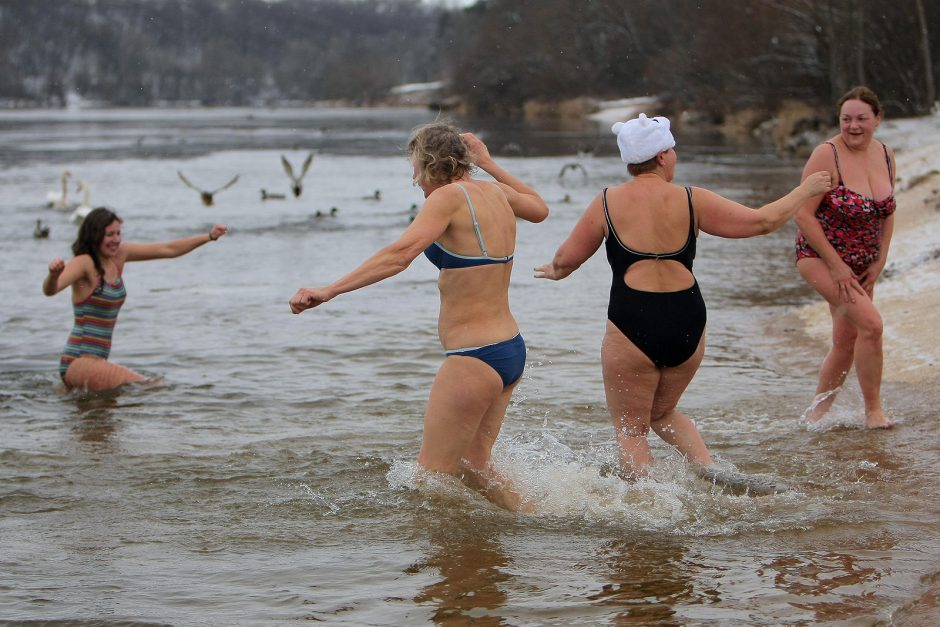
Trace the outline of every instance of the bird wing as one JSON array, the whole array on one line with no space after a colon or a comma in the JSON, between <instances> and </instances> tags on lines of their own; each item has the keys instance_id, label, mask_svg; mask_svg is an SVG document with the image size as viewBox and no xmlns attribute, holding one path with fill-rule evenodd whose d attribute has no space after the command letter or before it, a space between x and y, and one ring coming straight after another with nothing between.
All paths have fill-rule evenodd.
<instances>
[{"instance_id":1,"label":"bird wing","mask_svg":"<svg viewBox=\"0 0 940 627\"><path fill-rule=\"evenodd\" d=\"M292 181L296 182L296 178L294 174L293 169L286 157L282 155L281 158L282 164L285 171Z\"/></svg>"},{"instance_id":2,"label":"bird wing","mask_svg":"<svg viewBox=\"0 0 940 627\"><path fill-rule=\"evenodd\" d=\"M202 190L191 183L184 175L181 171L177 171L178 176L185 185L201 193L202 193Z\"/></svg>"},{"instance_id":3,"label":"bird wing","mask_svg":"<svg viewBox=\"0 0 940 627\"><path fill-rule=\"evenodd\" d=\"M581 164L577 163L565 163L562 167L558 175L559 178L563 177L567 170L580 171L582 175L587 176L587 171Z\"/></svg>"},{"instance_id":4,"label":"bird wing","mask_svg":"<svg viewBox=\"0 0 940 627\"><path fill-rule=\"evenodd\" d=\"M306 175L312 163L314 155L311 151L307 157L303 164L300 176L301 179Z\"/></svg>"},{"instance_id":5,"label":"bird wing","mask_svg":"<svg viewBox=\"0 0 940 627\"><path fill-rule=\"evenodd\" d=\"M219 192L228 188L235 184L239 179L240 174L235 176L235 177L223 186L211 192L213 194Z\"/></svg>"}]
</instances>

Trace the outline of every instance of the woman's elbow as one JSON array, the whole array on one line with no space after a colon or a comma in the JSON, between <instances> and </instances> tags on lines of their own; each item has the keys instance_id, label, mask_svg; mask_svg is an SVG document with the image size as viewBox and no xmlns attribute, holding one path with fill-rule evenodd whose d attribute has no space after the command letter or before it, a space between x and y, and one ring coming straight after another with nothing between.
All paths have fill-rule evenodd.
<instances>
[{"instance_id":1,"label":"woman's elbow","mask_svg":"<svg viewBox=\"0 0 940 627\"><path fill-rule=\"evenodd\" d=\"M768 234L776 230L785 224L787 218L780 218L776 219L770 218L761 219L756 226L756 232L755 234L759 236Z\"/></svg>"},{"instance_id":2,"label":"woman's elbow","mask_svg":"<svg viewBox=\"0 0 940 627\"><path fill-rule=\"evenodd\" d=\"M542 222L548 218L550 211L548 205L543 203L538 209L536 213L531 222L536 223Z\"/></svg>"},{"instance_id":3,"label":"woman's elbow","mask_svg":"<svg viewBox=\"0 0 940 627\"><path fill-rule=\"evenodd\" d=\"M390 251L387 264L388 268L392 270L393 274L397 274L408 268L420 252L408 249L402 249L400 250Z\"/></svg>"}]
</instances>

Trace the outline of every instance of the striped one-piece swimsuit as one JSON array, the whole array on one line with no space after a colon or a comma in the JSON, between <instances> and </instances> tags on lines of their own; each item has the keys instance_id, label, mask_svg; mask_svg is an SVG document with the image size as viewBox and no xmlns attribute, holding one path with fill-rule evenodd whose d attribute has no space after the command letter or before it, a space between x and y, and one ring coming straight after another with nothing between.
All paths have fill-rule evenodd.
<instances>
[{"instance_id":1,"label":"striped one-piece swimsuit","mask_svg":"<svg viewBox=\"0 0 940 627\"><path fill-rule=\"evenodd\" d=\"M64 379L69 366L78 357L87 355L107 359L110 353L112 334L119 311L126 298L126 292L122 278L118 277L114 283L110 284L102 278L93 293L81 303L73 304L74 314L74 325L60 360L59 369L60 376Z\"/></svg>"}]
</instances>

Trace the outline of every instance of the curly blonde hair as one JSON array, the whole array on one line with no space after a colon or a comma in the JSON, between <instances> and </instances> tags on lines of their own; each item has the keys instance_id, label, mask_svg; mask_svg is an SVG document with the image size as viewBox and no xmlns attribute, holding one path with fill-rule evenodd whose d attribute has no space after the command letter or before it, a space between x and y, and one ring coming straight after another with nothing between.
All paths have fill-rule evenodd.
<instances>
[{"instance_id":1,"label":"curly blonde hair","mask_svg":"<svg viewBox=\"0 0 940 627\"><path fill-rule=\"evenodd\" d=\"M460 136L460 131L451 124L444 122L434 122L417 127L412 132L407 147L410 158L417 166L418 176L416 183L445 184L460 178L473 170L469 149Z\"/></svg>"}]
</instances>

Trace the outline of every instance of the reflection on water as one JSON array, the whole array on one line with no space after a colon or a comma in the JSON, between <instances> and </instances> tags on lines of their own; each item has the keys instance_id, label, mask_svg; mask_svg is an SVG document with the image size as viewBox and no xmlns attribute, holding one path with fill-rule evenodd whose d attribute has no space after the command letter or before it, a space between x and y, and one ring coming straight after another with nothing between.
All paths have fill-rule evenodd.
<instances>
[{"instance_id":1,"label":"reflection on water","mask_svg":"<svg viewBox=\"0 0 940 627\"><path fill-rule=\"evenodd\" d=\"M878 608L870 591L881 581L881 570L852 555L827 551L805 553L779 558L770 562L757 573L762 576L772 575L775 586L799 599L790 602L794 606L812 613L814 621L823 622L876 613ZM866 547L867 552L877 547ZM888 556L887 551L881 558Z\"/></svg>"},{"instance_id":2,"label":"reflection on water","mask_svg":"<svg viewBox=\"0 0 940 627\"><path fill-rule=\"evenodd\" d=\"M605 583L600 591L586 598L601 605L617 608L612 621L618 625L681 625L685 622L677 615L676 606L695 601L698 595L708 595L710 591L695 592L691 578L687 576L688 567L683 560L685 550L675 538L664 537L612 541L598 556L610 568L609 583Z\"/></svg>"},{"instance_id":3,"label":"reflection on water","mask_svg":"<svg viewBox=\"0 0 940 627\"><path fill-rule=\"evenodd\" d=\"M420 605L432 605L434 609L430 619L436 624L460 624L466 622L484 625L495 625L504 624L499 611L506 603L508 597L503 586L512 579L510 562L498 539L489 536L481 538L478 534L462 525L453 525L429 529L430 548L426 555L405 570L406 575L428 570L436 580L421 589L412 601Z\"/></svg>"},{"instance_id":4,"label":"reflection on water","mask_svg":"<svg viewBox=\"0 0 940 627\"><path fill-rule=\"evenodd\" d=\"M116 390L102 393L88 394L79 393L75 395L76 408L73 415L72 430L78 440L84 442L107 443L111 441L116 433L116 420L113 412L118 406L118 398L121 390Z\"/></svg>"}]
</instances>

